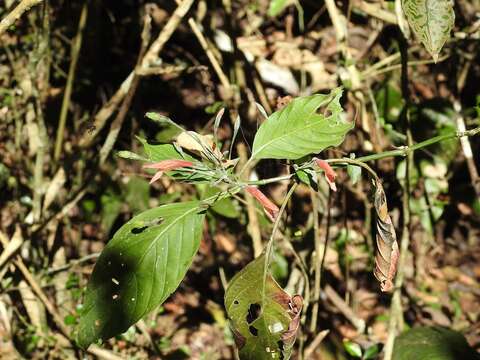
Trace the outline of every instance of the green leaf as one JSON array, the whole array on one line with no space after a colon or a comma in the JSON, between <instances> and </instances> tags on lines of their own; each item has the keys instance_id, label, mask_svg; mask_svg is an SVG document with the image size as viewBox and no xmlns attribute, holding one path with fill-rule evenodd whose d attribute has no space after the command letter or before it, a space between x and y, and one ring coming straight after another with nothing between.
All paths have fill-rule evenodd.
<instances>
[{"instance_id":1,"label":"green leaf","mask_svg":"<svg viewBox=\"0 0 480 360\"><path fill-rule=\"evenodd\" d=\"M450 34L455 22L455 14L453 8L453 0L402 0L402 7L409 24L413 31L431 55L435 62L438 62L439 54L446 41L450 38Z\"/></svg>"},{"instance_id":2,"label":"green leaf","mask_svg":"<svg viewBox=\"0 0 480 360\"><path fill-rule=\"evenodd\" d=\"M240 211L237 205L232 198L226 198L221 200L217 201L211 206L210 210L211 210L218 214L231 219L240 217ZM203 195L203 198L208 198L220 193L221 189L214 187L210 187L206 189Z\"/></svg>"},{"instance_id":3,"label":"green leaf","mask_svg":"<svg viewBox=\"0 0 480 360\"><path fill-rule=\"evenodd\" d=\"M347 167L347 172L349 176L352 183L353 184L355 184L361 179L362 169L361 167L354 165L348 164Z\"/></svg>"},{"instance_id":4,"label":"green leaf","mask_svg":"<svg viewBox=\"0 0 480 360\"><path fill-rule=\"evenodd\" d=\"M149 207L150 191L150 186L148 182L144 179L137 177L132 177L124 188L123 195L125 201L129 206L130 210L135 214L145 210Z\"/></svg>"},{"instance_id":5,"label":"green leaf","mask_svg":"<svg viewBox=\"0 0 480 360\"><path fill-rule=\"evenodd\" d=\"M147 161L147 159L137 154L130 151L124 150L116 152L116 156L117 156L121 158L139 161Z\"/></svg>"},{"instance_id":6,"label":"green leaf","mask_svg":"<svg viewBox=\"0 0 480 360\"><path fill-rule=\"evenodd\" d=\"M363 356L363 359L367 360L372 359L376 359L380 351L379 346L378 344L374 344L366 349Z\"/></svg>"},{"instance_id":7,"label":"green leaf","mask_svg":"<svg viewBox=\"0 0 480 360\"><path fill-rule=\"evenodd\" d=\"M362 350L359 344L352 342L353 341L344 340L343 343L343 345L348 354L352 356L357 358L361 358L362 356Z\"/></svg>"},{"instance_id":8,"label":"green leaf","mask_svg":"<svg viewBox=\"0 0 480 360\"><path fill-rule=\"evenodd\" d=\"M151 144L146 140L138 137L139 141L143 144L145 153L149 161L153 162L157 162L165 160L175 159L184 160L195 161L195 158L189 155L184 153L180 153L174 145L170 144Z\"/></svg>"},{"instance_id":9,"label":"green leaf","mask_svg":"<svg viewBox=\"0 0 480 360\"><path fill-rule=\"evenodd\" d=\"M121 211L122 203L120 197L111 191L108 191L102 194L100 199L102 206L101 215L102 213L102 222L101 220L103 230L107 233L109 232L115 221Z\"/></svg>"},{"instance_id":10,"label":"green leaf","mask_svg":"<svg viewBox=\"0 0 480 360\"><path fill-rule=\"evenodd\" d=\"M328 147L341 145L348 130L353 129L354 123L343 119L344 112L339 102L343 91L339 88L327 95L319 94L295 99L282 109L272 114L260 127L255 136L252 152L252 158L259 159L298 159L312 153L316 154ZM320 107L324 107L319 114L317 111Z\"/></svg>"},{"instance_id":11,"label":"green leaf","mask_svg":"<svg viewBox=\"0 0 480 360\"><path fill-rule=\"evenodd\" d=\"M278 15L287 7L292 4L292 1L288 0L271 0L269 5L268 14L268 15L272 17L276 17Z\"/></svg>"},{"instance_id":12,"label":"green leaf","mask_svg":"<svg viewBox=\"0 0 480 360\"><path fill-rule=\"evenodd\" d=\"M465 338L461 333L441 327L418 327L404 333L396 338L394 347L393 360L415 360L419 359L438 360L460 360L458 359L478 360L480 356L474 349L469 346Z\"/></svg>"},{"instance_id":13,"label":"green leaf","mask_svg":"<svg viewBox=\"0 0 480 360\"><path fill-rule=\"evenodd\" d=\"M302 298L298 296L291 298L277 283L272 277L266 267L265 255L262 254L234 276L230 282L225 295L225 305L235 339L241 359L261 360L282 359L290 359L291 352L299 322L301 307L297 300Z\"/></svg>"},{"instance_id":14,"label":"green leaf","mask_svg":"<svg viewBox=\"0 0 480 360\"><path fill-rule=\"evenodd\" d=\"M85 348L99 339L106 339L123 332L166 299L178 286L184 277L199 246L204 215L199 202L188 202L167 205L148 210L136 216L118 230L100 255L89 282L77 332L77 340L80 346Z\"/></svg>"}]
</instances>

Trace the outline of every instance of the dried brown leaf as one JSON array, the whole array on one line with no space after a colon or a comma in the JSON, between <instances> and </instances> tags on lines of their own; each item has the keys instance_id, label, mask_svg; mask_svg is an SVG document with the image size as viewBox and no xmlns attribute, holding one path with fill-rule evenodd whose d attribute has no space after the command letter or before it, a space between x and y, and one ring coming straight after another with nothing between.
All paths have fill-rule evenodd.
<instances>
[{"instance_id":1,"label":"dried brown leaf","mask_svg":"<svg viewBox=\"0 0 480 360\"><path fill-rule=\"evenodd\" d=\"M388 213L388 208L385 193L383 187L379 181L377 181L374 202L375 209L377 214L376 227L377 227L376 242L376 250L374 275L380 283L382 291L387 292L393 290L393 280L396 274L399 255L399 250L395 230L390 216Z\"/></svg>"}]
</instances>

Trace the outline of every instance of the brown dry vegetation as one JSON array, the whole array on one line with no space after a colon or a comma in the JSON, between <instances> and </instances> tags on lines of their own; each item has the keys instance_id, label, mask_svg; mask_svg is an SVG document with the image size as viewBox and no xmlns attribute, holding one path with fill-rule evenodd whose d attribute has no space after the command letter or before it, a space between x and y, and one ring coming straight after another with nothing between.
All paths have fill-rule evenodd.
<instances>
[{"instance_id":1,"label":"brown dry vegetation","mask_svg":"<svg viewBox=\"0 0 480 360\"><path fill-rule=\"evenodd\" d=\"M260 241L267 239L272 228L265 216L240 200L232 218L213 213L208 215L199 252L179 289L159 308L125 333L84 354L69 343L88 278L98 254L116 230L134 214L159 204L195 198L203 191L199 187L177 183L166 177L150 187L140 164L115 157L116 150L142 151L135 135L161 142L170 139L172 133L145 118L144 113L154 110L199 133L210 133L219 107L228 109L218 135L228 150L237 114L242 119L240 141L251 144L256 129L263 120L254 103L258 102L270 113L290 97L328 91L341 84L346 87L343 103L349 118L357 124L340 148L327 150L322 157L339 157L354 152L359 156L391 150L406 143L404 122L398 121L403 106L398 22L390 1L337 1L337 11L349 23L347 37L341 38L323 1L302 0L305 28L301 31L296 6L289 6L277 19L267 16L268 0L206 1L134 1L130 0L44 1L27 11L9 30L0 34L0 359L66 359L87 356L103 358L234 359L234 347L223 306L224 280L229 279L252 259ZM459 330L476 349L480 343L480 181L478 175L480 140L474 136L461 146L457 140L416 153L411 182L411 216L408 225L402 222L402 157L370 162L383 181L398 239L409 228L409 248L400 271L405 278L399 297L405 326L439 325ZM314 194L306 185L300 185L288 209L279 244L278 279L288 292L306 294L299 258L309 275L311 303L303 317L294 357L313 359L348 359L341 341L347 339L366 347L387 342L392 295L381 293L373 275L372 188L367 178L353 185L344 171L337 171L337 192L329 193L327 185ZM480 1L455 1L456 26L436 65L413 36L409 41L408 89L415 108L409 129L416 143L463 124L468 129L479 125L480 37ZM287 162L263 161L256 170L260 179L288 172ZM280 205L287 187L283 183L261 189ZM0 18L6 16L17 2L6 0L0 5ZM246 156L249 146L237 145L235 155ZM315 273L321 273L321 286L315 299ZM473 158L465 157L466 144L473 150ZM322 269L316 265L323 256Z\"/></svg>"}]
</instances>

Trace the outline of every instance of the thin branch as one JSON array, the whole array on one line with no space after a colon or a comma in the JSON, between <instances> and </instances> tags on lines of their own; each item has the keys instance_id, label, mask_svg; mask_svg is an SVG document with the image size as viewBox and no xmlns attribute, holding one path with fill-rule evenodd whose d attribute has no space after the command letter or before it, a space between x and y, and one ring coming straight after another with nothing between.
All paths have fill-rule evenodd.
<instances>
[{"instance_id":1,"label":"thin branch","mask_svg":"<svg viewBox=\"0 0 480 360\"><path fill-rule=\"evenodd\" d=\"M312 312L310 324L310 333L316 331L319 305L321 278L322 266L320 250L321 252L321 244L320 227L319 216L320 202L318 197L318 193L312 189L311 192L311 198L313 209L313 227L314 235L315 253L315 257L312 259L314 264L314 292L313 297L315 301L312 308ZM324 251L327 250L325 246ZM330 199L330 192L329 197Z\"/></svg>"},{"instance_id":2,"label":"thin branch","mask_svg":"<svg viewBox=\"0 0 480 360\"><path fill-rule=\"evenodd\" d=\"M32 7L40 3L44 0L22 0L11 12L0 21L0 35L3 33L11 26L26 12Z\"/></svg>"},{"instance_id":3,"label":"thin branch","mask_svg":"<svg viewBox=\"0 0 480 360\"><path fill-rule=\"evenodd\" d=\"M162 30L145 55L141 64L140 70L147 69L156 62L161 51L193 4L195 0L184 0L176 9ZM84 133L86 134L79 140L79 146L86 148L93 142L95 138L105 125L107 121L112 115L129 91L134 77L135 70L133 70L122 83L116 92L99 112L95 115L93 131Z\"/></svg>"},{"instance_id":4,"label":"thin branch","mask_svg":"<svg viewBox=\"0 0 480 360\"><path fill-rule=\"evenodd\" d=\"M71 51L71 60L61 109L57 131L54 153L54 160L58 161L60 157L65 129L66 120L70 103L74 80L82 43L83 35L88 14L88 2L85 2L82 8L80 18L79 20L77 33L72 44Z\"/></svg>"}]
</instances>

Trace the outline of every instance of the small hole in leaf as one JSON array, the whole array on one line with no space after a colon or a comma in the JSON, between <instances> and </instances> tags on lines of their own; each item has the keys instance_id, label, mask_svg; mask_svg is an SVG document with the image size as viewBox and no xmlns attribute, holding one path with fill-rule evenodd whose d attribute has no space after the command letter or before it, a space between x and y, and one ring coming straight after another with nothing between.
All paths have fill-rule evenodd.
<instances>
[{"instance_id":1,"label":"small hole in leaf","mask_svg":"<svg viewBox=\"0 0 480 360\"><path fill-rule=\"evenodd\" d=\"M146 230L148 227L149 226L145 226L143 227L136 227L131 229L131 233L134 234L139 234Z\"/></svg>"},{"instance_id":2,"label":"small hole in leaf","mask_svg":"<svg viewBox=\"0 0 480 360\"><path fill-rule=\"evenodd\" d=\"M283 341L281 340L280 339L277 343L278 348L279 350L280 358L278 359L283 360L285 359L284 352L284 345L285 345Z\"/></svg>"},{"instance_id":3,"label":"small hole in leaf","mask_svg":"<svg viewBox=\"0 0 480 360\"><path fill-rule=\"evenodd\" d=\"M254 304L250 304L246 318L247 323L249 324L256 320L260 315L261 311L261 306L257 303L252 303Z\"/></svg>"},{"instance_id":4,"label":"small hole in leaf","mask_svg":"<svg viewBox=\"0 0 480 360\"><path fill-rule=\"evenodd\" d=\"M252 335L254 336L258 336L258 329L257 329L253 326L249 326L249 330Z\"/></svg>"},{"instance_id":5,"label":"small hole in leaf","mask_svg":"<svg viewBox=\"0 0 480 360\"><path fill-rule=\"evenodd\" d=\"M238 300L234 300L234 305L238 305L239 303L239 301Z\"/></svg>"}]
</instances>

